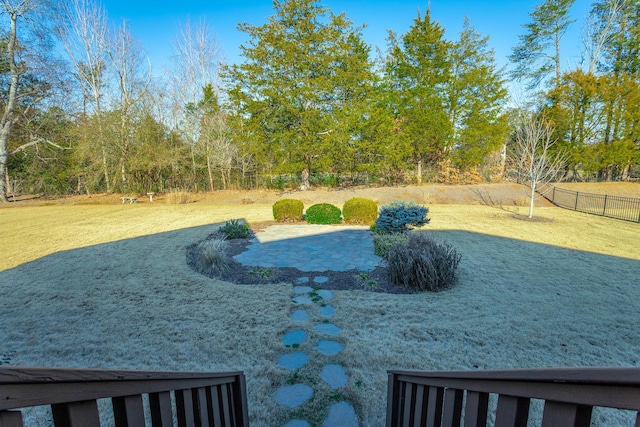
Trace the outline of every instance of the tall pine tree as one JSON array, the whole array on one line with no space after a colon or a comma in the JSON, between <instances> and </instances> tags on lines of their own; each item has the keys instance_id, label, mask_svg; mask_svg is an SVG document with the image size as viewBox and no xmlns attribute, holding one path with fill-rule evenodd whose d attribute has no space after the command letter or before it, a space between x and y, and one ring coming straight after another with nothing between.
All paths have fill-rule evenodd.
<instances>
[{"instance_id":1,"label":"tall pine tree","mask_svg":"<svg viewBox=\"0 0 640 427\"><path fill-rule=\"evenodd\" d=\"M530 15L532 21L524 26L528 32L519 36L520 42L514 47L510 60L514 63L515 67L511 74L514 79L523 79L528 81L528 88L532 89L536 87L552 73L555 84L559 83L561 75L561 40L573 21L569 16L569 9L575 0L544 0L542 4L535 6L534 10Z\"/></svg>"}]
</instances>

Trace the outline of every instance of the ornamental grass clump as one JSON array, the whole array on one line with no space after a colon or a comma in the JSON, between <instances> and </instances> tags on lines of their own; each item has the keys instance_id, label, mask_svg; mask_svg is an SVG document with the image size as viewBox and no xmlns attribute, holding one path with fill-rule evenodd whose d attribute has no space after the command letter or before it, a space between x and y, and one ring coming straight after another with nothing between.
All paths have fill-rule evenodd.
<instances>
[{"instance_id":1,"label":"ornamental grass clump","mask_svg":"<svg viewBox=\"0 0 640 427\"><path fill-rule=\"evenodd\" d=\"M310 205L305 214L305 220L311 224L340 224L342 221L342 213L339 208L331 204L325 203Z\"/></svg>"},{"instance_id":2,"label":"ornamental grass clump","mask_svg":"<svg viewBox=\"0 0 640 427\"><path fill-rule=\"evenodd\" d=\"M342 209L345 223L370 225L374 224L378 215L378 205L372 200L364 198L353 198L345 202Z\"/></svg>"},{"instance_id":3,"label":"ornamental grass clump","mask_svg":"<svg viewBox=\"0 0 640 427\"><path fill-rule=\"evenodd\" d=\"M223 238L212 238L203 241L197 244L193 253L192 260L195 270L209 277L217 277L227 272L229 268L227 261L226 253L228 246L228 242Z\"/></svg>"},{"instance_id":4,"label":"ornamental grass clump","mask_svg":"<svg viewBox=\"0 0 640 427\"><path fill-rule=\"evenodd\" d=\"M414 228L428 224L430 220L427 216L428 212L428 208L409 201L396 201L382 206L375 224L376 231L380 234L402 234Z\"/></svg>"},{"instance_id":5,"label":"ornamental grass clump","mask_svg":"<svg viewBox=\"0 0 640 427\"><path fill-rule=\"evenodd\" d=\"M219 228L218 232L224 235L228 239L232 239L247 238L251 236L251 231L248 225L244 223L237 219L233 219L226 222L225 225Z\"/></svg>"},{"instance_id":6,"label":"ornamental grass clump","mask_svg":"<svg viewBox=\"0 0 640 427\"><path fill-rule=\"evenodd\" d=\"M439 244L422 233L415 232L408 234L406 242L393 245L390 249L387 256L389 280L393 283L411 289L419 291L429 291L436 292L450 288L457 282L457 270L461 257L450 244L446 243Z\"/></svg>"},{"instance_id":7,"label":"ornamental grass clump","mask_svg":"<svg viewBox=\"0 0 640 427\"><path fill-rule=\"evenodd\" d=\"M166 196L166 204L187 204L191 202L191 195L188 191L182 190L171 190Z\"/></svg>"},{"instance_id":8,"label":"ornamental grass clump","mask_svg":"<svg viewBox=\"0 0 640 427\"><path fill-rule=\"evenodd\" d=\"M272 207L274 219L279 222L297 222L302 220L303 214L304 205L302 201L295 199L282 199L277 201L276 201Z\"/></svg>"}]
</instances>

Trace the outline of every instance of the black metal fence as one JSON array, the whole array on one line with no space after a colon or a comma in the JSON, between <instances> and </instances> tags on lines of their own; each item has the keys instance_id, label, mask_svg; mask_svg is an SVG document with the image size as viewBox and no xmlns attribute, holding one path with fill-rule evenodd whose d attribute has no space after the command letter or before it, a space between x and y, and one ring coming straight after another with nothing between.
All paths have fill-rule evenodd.
<instances>
[{"instance_id":1,"label":"black metal fence","mask_svg":"<svg viewBox=\"0 0 640 427\"><path fill-rule=\"evenodd\" d=\"M559 207L596 215L635 222L640 222L640 198L633 198L580 192L569 190L547 185L539 189L539 193L548 200Z\"/></svg>"}]
</instances>

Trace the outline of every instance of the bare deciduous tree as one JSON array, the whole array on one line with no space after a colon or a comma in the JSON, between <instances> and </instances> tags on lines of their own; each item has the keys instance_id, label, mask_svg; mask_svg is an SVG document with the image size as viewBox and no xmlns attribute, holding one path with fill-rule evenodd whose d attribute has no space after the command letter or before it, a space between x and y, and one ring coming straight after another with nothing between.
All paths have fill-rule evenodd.
<instances>
[{"instance_id":1,"label":"bare deciduous tree","mask_svg":"<svg viewBox=\"0 0 640 427\"><path fill-rule=\"evenodd\" d=\"M213 190L213 185L212 168L217 168L220 173L223 189L227 189L230 185L231 171L234 164L238 156L238 150L231 140L229 127L224 113L218 110L204 116L203 121L203 135L206 154L206 158L209 175L210 185Z\"/></svg>"},{"instance_id":2,"label":"bare deciduous tree","mask_svg":"<svg viewBox=\"0 0 640 427\"><path fill-rule=\"evenodd\" d=\"M536 190L539 185L548 183L554 179L563 168L567 158L563 151L551 152L555 141L553 137L554 129L546 119L529 113L522 113L517 126L511 152L512 156L517 163L521 174L529 181L530 189L530 201L528 217L532 219Z\"/></svg>"},{"instance_id":3,"label":"bare deciduous tree","mask_svg":"<svg viewBox=\"0 0 640 427\"><path fill-rule=\"evenodd\" d=\"M593 8L591 12L586 18L585 25L582 36L585 51L583 60L587 61L589 73L593 73L600 60L602 50L614 31L616 16L622 11L624 0L612 0L607 3L607 8L601 9Z\"/></svg>"},{"instance_id":4,"label":"bare deciduous tree","mask_svg":"<svg viewBox=\"0 0 640 427\"><path fill-rule=\"evenodd\" d=\"M196 144L202 140L207 141L206 137L201 139L203 113L201 108L203 100L203 90L210 85L217 97L219 85L219 73L222 62L222 56L213 29L203 20L194 26L187 20L179 29L176 39L173 44L174 61L170 76L172 97L174 102L174 112L178 118L176 121L181 134L190 145L192 161L192 169L195 181L197 168L195 158ZM210 186L213 191L210 163L208 163Z\"/></svg>"},{"instance_id":5,"label":"bare deciduous tree","mask_svg":"<svg viewBox=\"0 0 640 427\"><path fill-rule=\"evenodd\" d=\"M48 72L58 64L53 61L47 61L47 51L51 50L48 44L48 36L52 5L46 0L0 0L0 19L8 18L8 30L2 29L4 39L2 45L3 49L2 60L8 71L1 81L8 85L2 88L0 118L0 203L6 203L9 179L8 160L11 155L38 144L48 144L59 147L58 145L33 133L25 144L10 151L9 140L13 129L21 115L26 116L41 101L45 98L53 85L54 76ZM0 22L4 26L5 22Z\"/></svg>"},{"instance_id":6,"label":"bare deciduous tree","mask_svg":"<svg viewBox=\"0 0 640 427\"><path fill-rule=\"evenodd\" d=\"M83 94L86 114L86 97L90 98L93 103L98 126L98 136L101 154L102 170L107 191L111 193L112 189L109 172L107 143L105 139L102 118L102 103L107 71L108 49L107 39L108 23L106 12L100 4L92 0L70 0L61 2L62 22L59 28L58 34L75 68L75 74L83 88Z\"/></svg>"},{"instance_id":7,"label":"bare deciduous tree","mask_svg":"<svg viewBox=\"0 0 640 427\"><path fill-rule=\"evenodd\" d=\"M111 62L116 74L118 91L120 122L118 149L119 153L119 169L121 178L122 192L127 189L127 163L130 149L132 128L131 119L133 106L145 95L151 80L151 63L138 42L127 28L127 22L123 21L122 25L111 35L109 55Z\"/></svg>"}]
</instances>

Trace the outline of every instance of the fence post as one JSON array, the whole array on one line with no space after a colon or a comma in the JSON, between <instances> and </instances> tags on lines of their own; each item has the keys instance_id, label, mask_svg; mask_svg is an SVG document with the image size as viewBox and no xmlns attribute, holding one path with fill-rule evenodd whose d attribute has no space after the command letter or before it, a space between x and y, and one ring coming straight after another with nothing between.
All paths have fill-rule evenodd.
<instances>
[{"instance_id":1,"label":"fence post","mask_svg":"<svg viewBox=\"0 0 640 427\"><path fill-rule=\"evenodd\" d=\"M555 196L556 188L557 187L553 186L552 197L552 203L555 204Z\"/></svg>"},{"instance_id":2,"label":"fence post","mask_svg":"<svg viewBox=\"0 0 640 427\"><path fill-rule=\"evenodd\" d=\"M576 191L576 196L574 208L574 211L577 211L577 207L579 198L579 192Z\"/></svg>"},{"instance_id":3,"label":"fence post","mask_svg":"<svg viewBox=\"0 0 640 427\"><path fill-rule=\"evenodd\" d=\"M607 199L608 195L606 194L605 193L604 202L603 211L602 215L605 216L606 216Z\"/></svg>"}]
</instances>

